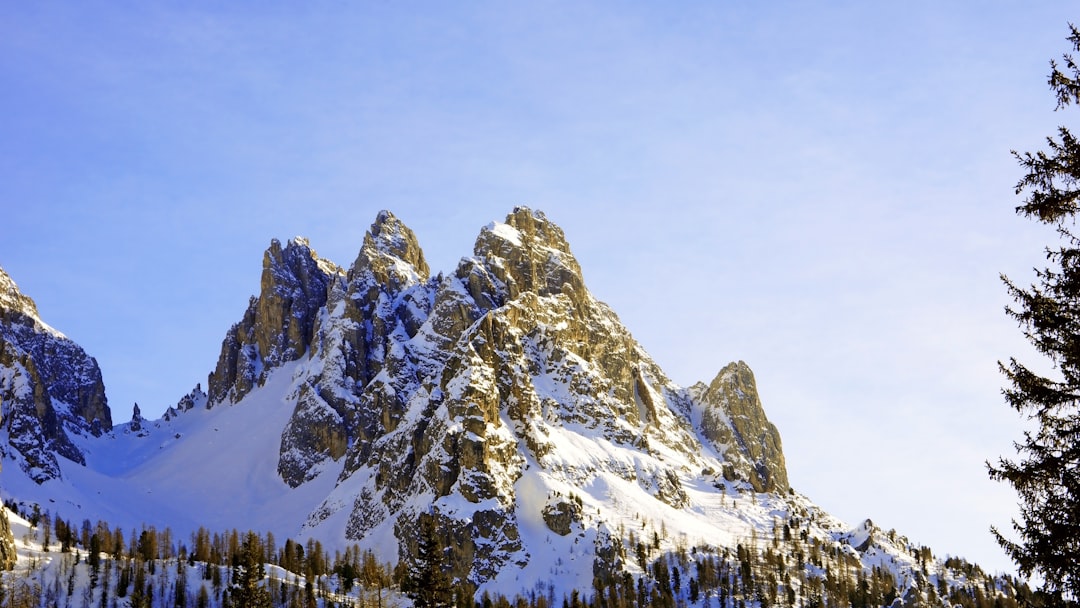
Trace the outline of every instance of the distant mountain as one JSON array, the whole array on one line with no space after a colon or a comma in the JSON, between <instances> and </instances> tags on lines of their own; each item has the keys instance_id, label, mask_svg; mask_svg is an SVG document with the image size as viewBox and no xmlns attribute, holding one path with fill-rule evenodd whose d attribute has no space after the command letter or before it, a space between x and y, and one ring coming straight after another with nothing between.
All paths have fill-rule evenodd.
<instances>
[{"instance_id":1,"label":"distant mountain","mask_svg":"<svg viewBox=\"0 0 1080 608\"><path fill-rule=\"evenodd\" d=\"M414 233L388 211L378 215L348 271L319 257L304 239L273 243L263 256L260 293L226 335L213 372L157 421L144 420L136 407L132 421L112 428L104 398L49 397L57 423L49 428L34 386L49 387L29 372L44 366L28 354L36 340L73 348L39 320L21 293L2 300L19 331L38 337L0 351L4 408L25 421L14 425L5 420L8 459L23 475L4 475L4 496L48 506L65 517L172 528L183 536L200 527L269 530L280 538L315 539L333 549L355 542L391 562L415 562L420 517L434 518L448 550L446 568L456 580L503 593L585 590L652 573L649 564L669 556L727 559L749 547L764 553L766 542L801 580L825 575L829 558L847 568L886 569L911 598L926 598L949 585L943 562L928 563L928 551L867 523L851 529L790 488L778 431L765 415L751 370L743 361L726 365L709 384L676 386L633 338L612 310L591 295L562 231L540 212L518 207L505 220L482 228L472 251L451 273L432 276ZM84 361L71 355L68 380L94 378Z\"/></svg>"}]
</instances>

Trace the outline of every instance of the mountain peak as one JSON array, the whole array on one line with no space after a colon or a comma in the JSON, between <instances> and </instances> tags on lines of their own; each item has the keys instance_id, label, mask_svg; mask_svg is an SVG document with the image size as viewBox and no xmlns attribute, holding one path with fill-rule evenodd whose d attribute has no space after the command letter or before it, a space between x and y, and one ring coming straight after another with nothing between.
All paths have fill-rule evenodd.
<instances>
[{"instance_id":1,"label":"mountain peak","mask_svg":"<svg viewBox=\"0 0 1080 608\"><path fill-rule=\"evenodd\" d=\"M759 491L787 492L790 488L778 430L766 417L757 389L753 372L744 361L731 362L721 370L704 391L699 392L701 402L705 407L701 425L704 436L715 445L733 444L739 446L738 456L734 460L745 460L741 464L754 488ZM700 391L700 384L695 388Z\"/></svg>"},{"instance_id":2,"label":"mountain peak","mask_svg":"<svg viewBox=\"0 0 1080 608\"><path fill-rule=\"evenodd\" d=\"M317 313L325 303L331 278L343 272L338 266L320 258L303 237L297 237L288 241L284 249L278 239L272 239L263 257L259 296L252 298L241 322L231 328L223 342L218 364L208 379L209 399L214 404L230 399L236 401L264 380L266 371L283 363L297 359L306 353L311 343Z\"/></svg>"},{"instance_id":3,"label":"mountain peak","mask_svg":"<svg viewBox=\"0 0 1080 608\"><path fill-rule=\"evenodd\" d=\"M35 302L29 297L21 293L13 279L0 266L0 309L17 311L38 320L38 314Z\"/></svg>"},{"instance_id":4,"label":"mountain peak","mask_svg":"<svg viewBox=\"0 0 1080 608\"><path fill-rule=\"evenodd\" d=\"M37 483L62 477L57 456L85 465L84 453L72 442L69 433L97 436L112 429L111 413L107 404L100 370L96 361L75 343L39 319L34 301L21 293L10 276L0 269L0 395L6 417L0 431L0 445L6 443L15 449L6 453Z\"/></svg>"},{"instance_id":5,"label":"mountain peak","mask_svg":"<svg viewBox=\"0 0 1080 608\"><path fill-rule=\"evenodd\" d=\"M31 325L58 338L67 338L63 334L43 321L39 315L35 301L30 297L22 293L13 279L0 266L0 315L15 313L29 319Z\"/></svg>"},{"instance_id":6,"label":"mountain peak","mask_svg":"<svg viewBox=\"0 0 1080 608\"><path fill-rule=\"evenodd\" d=\"M549 220L542 211L519 206L511 212L503 223L493 222L482 228L474 247L474 255L505 290L503 295L514 300L520 293L531 292L542 297L563 293L580 295L584 293L584 283L579 265L572 253L561 228Z\"/></svg>"},{"instance_id":7,"label":"mountain peak","mask_svg":"<svg viewBox=\"0 0 1080 608\"><path fill-rule=\"evenodd\" d=\"M349 273L350 282L365 270L371 271L379 282L388 285L402 286L410 283L426 281L430 276L430 270L414 232L389 211L384 210L379 213L364 237L364 243Z\"/></svg>"},{"instance_id":8,"label":"mountain peak","mask_svg":"<svg viewBox=\"0 0 1080 608\"><path fill-rule=\"evenodd\" d=\"M504 222L492 222L483 228L477 243L478 249L482 242L486 243L486 237L495 237L515 247L536 248L555 251L572 256L563 231L558 225L548 219L541 210L533 210L524 206L517 206L506 218Z\"/></svg>"}]
</instances>

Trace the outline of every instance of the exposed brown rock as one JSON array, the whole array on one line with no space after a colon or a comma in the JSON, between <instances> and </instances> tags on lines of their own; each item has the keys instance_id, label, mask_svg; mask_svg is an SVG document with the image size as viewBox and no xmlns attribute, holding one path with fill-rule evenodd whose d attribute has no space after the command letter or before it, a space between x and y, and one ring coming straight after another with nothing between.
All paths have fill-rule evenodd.
<instances>
[{"instance_id":1,"label":"exposed brown rock","mask_svg":"<svg viewBox=\"0 0 1080 608\"><path fill-rule=\"evenodd\" d=\"M319 258L304 239L298 238L288 242L284 249L276 238L264 254L260 295L251 299L242 320L231 328L223 341L218 364L207 380L210 405L231 401L236 402L264 380L267 371L306 354L311 343L316 315L326 302L328 287L333 276L342 273L338 267Z\"/></svg>"},{"instance_id":2,"label":"exposed brown rock","mask_svg":"<svg viewBox=\"0 0 1080 608\"><path fill-rule=\"evenodd\" d=\"M732 471L737 476L739 472L759 492L786 492L790 490L779 432L766 416L760 400L752 371L743 361L726 365L700 394L699 400L705 407L701 428L705 437L717 446L735 444L739 451L732 453L745 459L745 463L737 462Z\"/></svg>"}]
</instances>

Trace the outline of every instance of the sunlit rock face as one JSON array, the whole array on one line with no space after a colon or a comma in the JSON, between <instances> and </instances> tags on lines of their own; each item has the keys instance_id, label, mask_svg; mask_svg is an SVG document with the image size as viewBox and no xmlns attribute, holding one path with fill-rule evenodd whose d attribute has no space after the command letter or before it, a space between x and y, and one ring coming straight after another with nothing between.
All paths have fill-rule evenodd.
<instances>
[{"instance_id":1,"label":"sunlit rock face","mask_svg":"<svg viewBox=\"0 0 1080 608\"><path fill-rule=\"evenodd\" d=\"M342 272L336 265L320 259L304 238L296 238L288 242L284 248L275 238L264 254L259 296L252 298L242 320L231 328L223 341L217 365L208 380L209 405L239 401L256 386L264 382L268 373L282 364L295 360L306 354L310 346L317 314L325 305L329 283Z\"/></svg>"},{"instance_id":2,"label":"sunlit rock face","mask_svg":"<svg viewBox=\"0 0 1080 608\"><path fill-rule=\"evenodd\" d=\"M790 489L778 430L766 417L758 393L753 373L744 362L740 361L724 367L708 386L700 384L693 387L696 399L704 406L700 429L705 438L716 446L728 445L737 447L728 452L731 466L740 478L748 480L758 492L786 492Z\"/></svg>"}]
</instances>

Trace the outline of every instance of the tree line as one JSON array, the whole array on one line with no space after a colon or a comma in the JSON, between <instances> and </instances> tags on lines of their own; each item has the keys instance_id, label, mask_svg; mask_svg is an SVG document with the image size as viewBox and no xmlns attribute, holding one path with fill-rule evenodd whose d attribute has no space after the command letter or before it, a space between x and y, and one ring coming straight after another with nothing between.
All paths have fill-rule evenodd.
<instances>
[{"instance_id":1,"label":"tree line","mask_svg":"<svg viewBox=\"0 0 1080 608\"><path fill-rule=\"evenodd\" d=\"M289 539L279 545L273 534L245 531L211 532L202 526L185 539L178 538L170 529L145 526L129 530L85 519L79 523L52 515L35 505L25 512L12 502L6 507L30 522L41 551L32 552L27 568L4 574L0 586L0 608L56 607L103 608L272 608L309 608L339 606L384 607L383 599L400 584L389 564L379 561L372 551L353 545L331 555L316 538L302 543Z\"/></svg>"}]
</instances>

